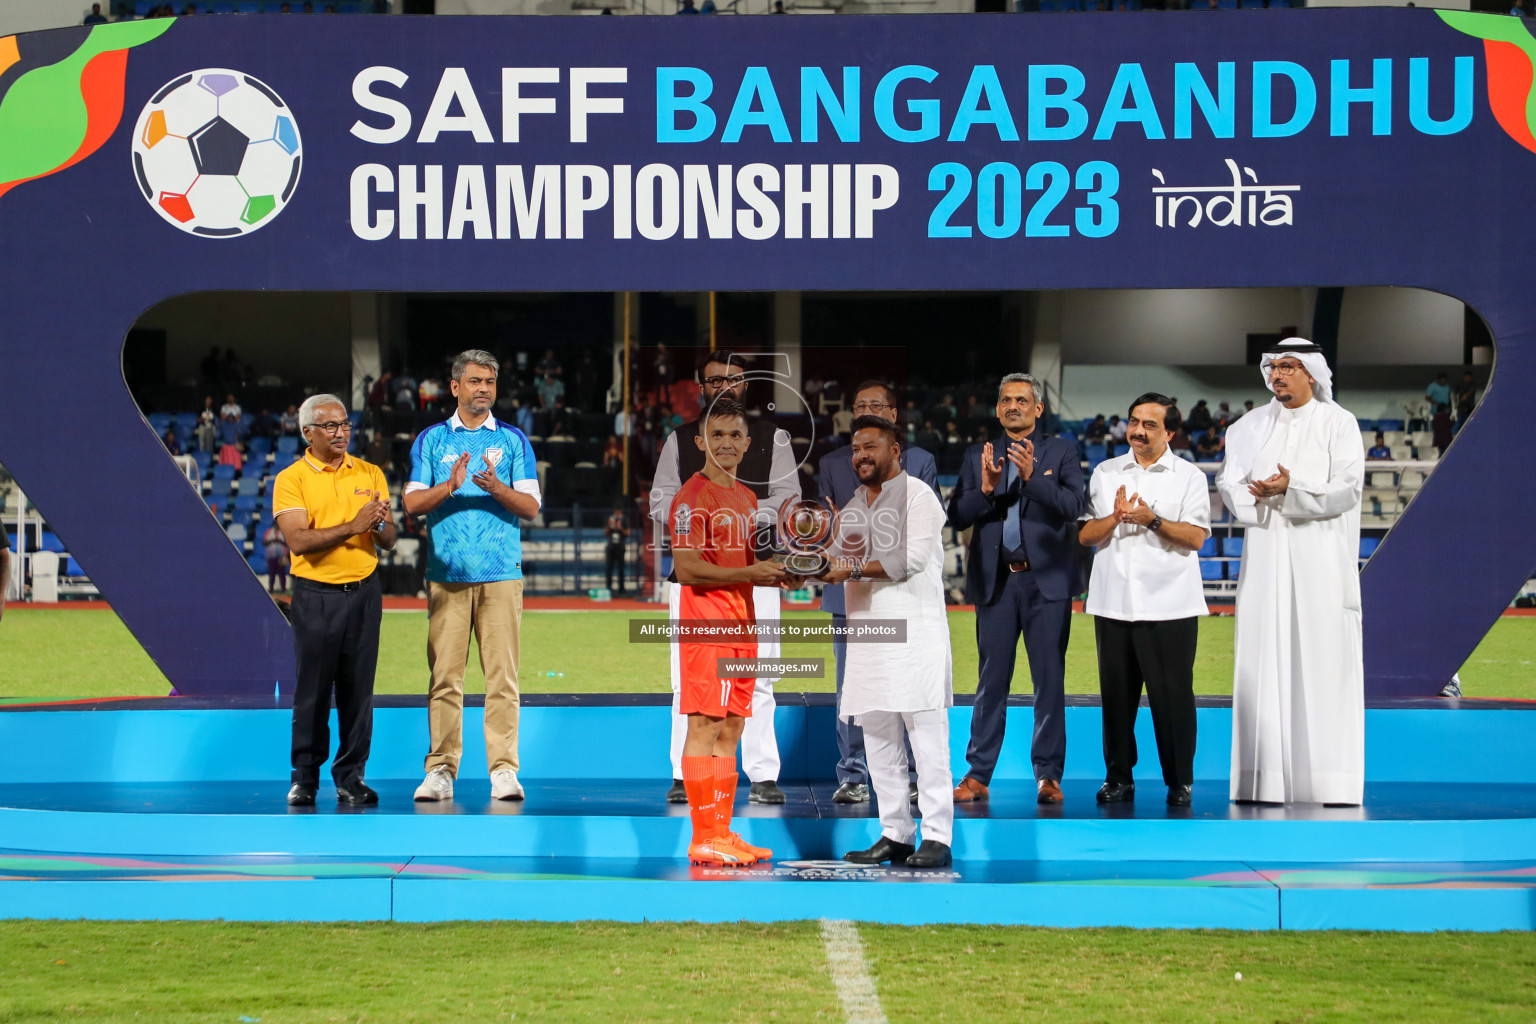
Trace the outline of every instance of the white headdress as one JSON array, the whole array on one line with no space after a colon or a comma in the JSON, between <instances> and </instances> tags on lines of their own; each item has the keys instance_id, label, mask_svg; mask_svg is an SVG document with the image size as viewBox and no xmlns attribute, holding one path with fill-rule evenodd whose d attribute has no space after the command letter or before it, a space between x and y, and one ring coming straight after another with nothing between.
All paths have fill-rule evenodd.
<instances>
[{"instance_id":1,"label":"white headdress","mask_svg":"<svg viewBox=\"0 0 1536 1024\"><path fill-rule=\"evenodd\" d=\"M1261 369L1266 387L1273 392L1271 373L1272 363L1282 358L1291 358L1302 364L1314 381L1314 397L1323 402L1332 402L1332 375L1320 347L1305 338L1293 337L1281 341L1274 350L1265 352L1261 359Z\"/></svg>"}]
</instances>

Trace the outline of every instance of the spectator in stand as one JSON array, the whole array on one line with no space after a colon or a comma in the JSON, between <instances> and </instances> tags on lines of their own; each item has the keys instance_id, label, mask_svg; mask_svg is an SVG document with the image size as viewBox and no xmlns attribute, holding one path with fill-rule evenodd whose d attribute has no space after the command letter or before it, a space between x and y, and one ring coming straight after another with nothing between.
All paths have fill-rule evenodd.
<instances>
[{"instance_id":1,"label":"spectator in stand","mask_svg":"<svg viewBox=\"0 0 1536 1024\"><path fill-rule=\"evenodd\" d=\"M1450 445L1453 435L1449 404L1442 403L1437 406L1431 421L1431 429L1433 436L1433 444L1442 456Z\"/></svg>"},{"instance_id":2,"label":"spectator in stand","mask_svg":"<svg viewBox=\"0 0 1536 1024\"><path fill-rule=\"evenodd\" d=\"M541 375L549 374L558 377L563 377L563 365L557 357L554 348L546 349L545 357L536 365L536 372Z\"/></svg>"},{"instance_id":3,"label":"spectator in stand","mask_svg":"<svg viewBox=\"0 0 1536 1024\"><path fill-rule=\"evenodd\" d=\"M541 405L544 409L552 409L555 405L557 400L563 397L565 390L564 382L552 371L545 370L536 386Z\"/></svg>"},{"instance_id":4,"label":"spectator in stand","mask_svg":"<svg viewBox=\"0 0 1536 1024\"><path fill-rule=\"evenodd\" d=\"M575 408L582 412L595 411L598 407L598 370L591 348L583 348L575 374Z\"/></svg>"},{"instance_id":5,"label":"spectator in stand","mask_svg":"<svg viewBox=\"0 0 1536 1024\"><path fill-rule=\"evenodd\" d=\"M1101 442L1107 437L1109 430L1104 414L1099 414L1085 427L1084 435L1087 440L1093 442Z\"/></svg>"},{"instance_id":6,"label":"spectator in stand","mask_svg":"<svg viewBox=\"0 0 1536 1024\"><path fill-rule=\"evenodd\" d=\"M423 411L436 411L442 391L439 383L434 377L429 376L421 381L418 391L420 407Z\"/></svg>"},{"instance_id":7,"label":"spectator in stand","mask_svg":"<svg viewBox=\"0 0 1536 1024\"><path fill-rule=\"evenodd\" d=\"M225 404L219 409L218 414L219 418L223 419L232 417L237 420L241 418L243 414L243 410L237 401L234 394L231 393L227 395Z\"/></svg>"},{"instance_id":8,"label":"spectator in stand","mask_svg":"<svg viewBox=\"0 0 1536 1024\"><path fill-rule=\"evenodd\" d=\"M1513 5L1509 12L1510 16L1522 18L1526 15L1524 4L1524 0L1514 0Z\"/></svg>"},{"instance_id":9,"label":"spectator in stand","mask_svg":"<svg viewBox=\"0 0 1536 1024\"><path fill-rule=\"evenodd\" d=\"M632 425L634 421L634 413L625 409L621 406L614 414L613 430L620 437L630 436L632 432Z\"/></svg>"},{"instance_id":10,"label":"spectator in stand","mask_svg":"<svg viewBox=\"0 0 1536 1024\"><path fill-rule=\"evenodd\" d=\"M609 516L606 526L605 569L606 585L610 592L625 593L625 560L627 539L630 532L626 514L622 507L616 507ZM615 576L617 576L618 586L614 587Z\"/></svg>"},{"instance_id":11,"label":"spectator in stand","mask_svg":"<svg viewBox=\"0 0 1536 1024\"><path fill-rule=\"evenodd\" d=\"M654 394L647 397L646 403L639 411L638 415L641 452L647 466L654 468L662 441L662 413Z\"/></svg>"},{"instance_id":12,"label":"spectator in stand","mask_svg":"<svg viewBox=\"0 0 1536 1024\"><path fill-rule=\"evenodd\" d=\"M176 435L174 427L168 426L162 439L163 443L170 454L174 456L179 456L183 454L179 440Z\"/></svg>"},{"instance_id":13,"label":"spectator in stand","mask_svg":"<svg viewBox=\"0 0 1536 1024\"><path fill-rule=\"evenodd\" d=\"M279 431L282 436L298 436L299 430L298 410L296 405L290 404L282 415L279 421Z\"/></svg>"},{"instance_id":14,"label":"spectator in stand","mask_svg":"<svg viewBox=\"0 0 1536 1024\"><path fill-rule=\"evenodd\" d=\"M109 19L101 13L101 3L93 3L91 9L91 13L84 18L82 24L88 26L108 23Z\"/></svg>"},{"instance_id":15,"label":"spectator in stand","mask_svg":"<svg viewBox=\"0 0 1536 1024\"><path fill-rule=\"evenodd\" d=\"M371 387L368 398L368 406L371 414L376 418L382 415L394 393L392 372L385 369Z\"/></svg>"},{"instance_id":16,"label":"spectator in stand","mask_svg":"<svg viewBox=\"0 0 1536 1024\"><path fill-rule=\"evenodd\" d=\"M1108 436L1111 440L1122 443L1126 440L1126 425L1118 415L1111 415L1107 423Z\"/></svg>"},{"instance_id":17,"label":"spectator in stand","mask_svg":"<svg viewBox=\"0 0 1536 1024\"><path fill-rule=\"evenodd\" d=\"M1367 459L1379 461L1391 460L1392 454L1385 441L1384 433L1379 431L1375 435L1374 445L1367 451Z\"/></svg>"},{"instance_id":18,"label":"spectator in stand","mask_svg":"<svg viewBox=\"0 0 1536 1024\"><path fill-rule=\"evenodd\" d=\"M943 439L935 429L931 419L924 419L922 428L917 432L915 444L931 454L938 454L943 448Z\"/></svg>"},{"instance_id":19,"label":"spectator in stand","mask_svg":"<svg viewBox=\"0 0 1536 1024\"><path fill-rule=\"evenodd\" d=\"M263 551L267 567L269 593L279 593L288 591L288 569L290 561L288 545L282 531L274 521L266 529L262 537Z\"/></svg>"},{"instance_id":20,"label":"spectator in stand","mask_svg":"<svg viewBox=\"0 0 1536 1024\"><path fill-rule=\"evenodd\" d=\"M682 5L675 13L678 15L699 15L700 11L695 7L694 0L682 0Z\"/></svg>"},{"instance_id":21,"label":"spectator in stand","mask_svg":"<svg viewBox=\"0 0 1536 1024\"><path fill-rule=\"evenodd\" d=\"M1193 447L1188 433L1180 421L1177 426L1169 435L1168 448L1176 453L1183 452L1191 452ZM1166 415L1171 418L1176 410L1170 408L1166 410Z\"/></svg>"},{"instance_id":22,"label":"spectator in stand","mask_svg":"<svg viewBox=\"0 0 1536 1024\"><path fill-rule=\"evenodd\" d=\"M1253 411L1254 405L1253 400L1246 400L1244 403L1244 407L1243 412L1238 416L1244 415Z\"/></svg>"},{"instance_id":23,"label":"spectator in stand","mask_svg":"<svg viewBox=\"0 0 1536 1024\"><path fill-rule=\"evenodd\" d=\"M619 436L611 434L607 441L602 456L602 468L607 469L618 469L622 467L623 457L623 444Z\"/></svg>"},{"instance_id":24,"label":"spectator in stand","mask_svg":"<svg viewBox=\"0 0 1536 1024\"><path fill-rule=\"evenodd\" d=\"M1210 430L1213 425L1213 419L1206 400L1200 399L1191 411L1185 423L1187 430L1193 432Z\"/></svg>"},{"instance_id":25,"label":"spectator in stand","mask_svg":"<svg viewBox=\"0 0 1536 1024\"><path fill-rule=\"evenodd\" d=\"M1441 372L1433 382L1426 387L1425 398L1429 401L1431 408L1437 411L1443 405L1449 408L1452 400L1451 391L1447 374Z\"/></svg>"},{"instance_id":26,"label":"spectator in stand","mask_svg":"<svg viewBox=\"0 0 1536 1024\"><path fill-rule=\"evenodd\" d=\"M260 437L274 437L277 431L277 422L271 414L269 409L263 407L258 415L254 417L248 431L248 436L253 438Z\"/></svg>"},{"instance_id":27,"label":"spectator in stand","mask_svg":"<svg viewBox=\"0 0 1536 1024\"><path fill-rule=\"evenodd\" d=\"M783 15L788 13L785 9L783 0L775 0L772 12L771 13L775 15Z\"/></svg>"},{"instance_id":28,"label":"spectator in stand","mask_svg":"<svg viewBox=\"0 0 1536 1024\"><path fill-rule=\"evenodd\" d=\"M394 402L396 410L402 412L409 412L415 409L417 382L409 371L404 371L394 382Z\"/></svg>"},{"instance_id":29,"label":"spectator in stand","mask_svg":"<svg viewBox=\"0 0 1536 1024\"><path fill-rule=\"evenodd\" d=\"M116 16L114 21L119 22L125 22L134 20L133 8L127 2L120 2L116 8Z\"/></svg>"},{"instance_id":30,"label":"spectator in stand","mask_svg":"<svg viewBox=\"0 0 1536 1024\"><path fill-rule=\"evenodd\" d=\"M1457 429L1467 421L1476 405L1477 397L1477 388L1471 371L1466 371L1456 391L1456 413Z\"/></svg>"},{"instance_id":31,"label":"spectator in stand","mask_svg":"<svg viewBox=\"0 0 1536 1024\"><path fill-rule=\"evenodd\" d=\"M834 434L845 437L851 433L851 427L855 414L852 409L844 407L832 415L832 426Z\"/></svg>"},{"instance_id":32,"label":"spectator in stand","mask_svg":"<svg viewBox=\"0 0 1536 1024\"><path fill-rule=\"evenodd\" d=\"M1228 401L1221 401L1213 420L1214 425L1223 430L1238 418L1230 410Z\"/></svg>"},{"instance_id":33,"label":"spectator in stand","mask_svg":"<svg viewBox=\"0 0 1536 1024\"><path fill-rule=\"evenodd\" d=\"M1224 448L1224 438L1219 430L1212 428L1203 434L1195 448L1196 460L1200 462L1214 462L1221 461Z\"/></svg>"},{"instance_id":34,"label":"spectator in stand","mask_svg":"<svg viewBox=\"0 0 1536 1024\"><path fill-rule=\"evenodd\" d=\"M675 379L675 366L673 357L665 344L659 343L652 363L653 369L653 387L659 391L669 390Z\"/></svg>"},{"instance_id":35,"label":"spectator in stand","mask_svg":"<svg viewBox=\"0 0 1536 1024\"><path fill-rule=\"evenodd\" d=\"M939 402L929 410L929 415L936 421L948 421L954 419L959 415L954 403L953 396L949 394L944 394Z\"/></svg>"},{"instance_id":36,"label":"spectator in stand","mask_svg":"<svg viewBox=\"0 0 1536 1024\"><path fill-rule=\"evenodd\" d=\"M382 468L390 464L392 455L391 446L385 431L381 430L374 430L365 457L367 461Z\"/></svg>"},{"instance_id":37,"label":"spectator in stand","mask_svg":"<svg viewBox=\"0 0 1536 1024\"><path fill-rule=\"evenodd\" d=\"M218 416L211 396L205 396L204 408L199 412L196 435L199 450L211 453L216 450L218 438Z\"/></svg>"},{"instance_id":38,"label":"spectator in stand","mask_svg":"<svg viewBox=\"0 0 1536 1024\"><path fill-rule=\"evenodd\" d=\"M550 424L548 434L552 438L568 438L572 435L571 418L569 411L561 398L557 398L549 415Z\"/></svg>"},{"instance_id":39,"label":"spectator in stand","mask_svg":"<svg viewBox=\"0 0 1536 1024\"><path fill-rule=\"evenodd\" d=\"M231 465L238 471L242 465L241 445L243 430L238 413L232 415L228 414L221 416L218 423L218 438L219 442L218 463L222 465ZM230 409L226 404L225 410Z\"/></svg>"},{"instance_id":40,"label":"spectator in stand","mask_svg":"<svg viewBox=\"0 0 1536 1024\"><path fill-rule=\"evenodd\" d=\"M512 404L513 408L513 420L518 429L529 435L533 434L535 425L533 411L529 405L519 399L514 399Z\"/></svg>"},{"instance_id":41,"label":"spectator in stand","mask_svg":"<svg viewBox=\"0 0 1536 1024\"><path fill-rule=\"evenodd\" d=\"M945 443L953 445L961 443L962 439L956 422L951 421L946 424L945 433Z\"/></svg>"},{"instance_id":42,"label":"spectator in stand","mask_svg":"<svg viewBox=\"0 0 1536 1024\"><path fill-rule=\"evenodd\" d=\"M989 415L990 411L984 399L973 392L967 397L964 412L964 418L968 420L981 419L985 418Z\"/></svg>"}]
</instances>

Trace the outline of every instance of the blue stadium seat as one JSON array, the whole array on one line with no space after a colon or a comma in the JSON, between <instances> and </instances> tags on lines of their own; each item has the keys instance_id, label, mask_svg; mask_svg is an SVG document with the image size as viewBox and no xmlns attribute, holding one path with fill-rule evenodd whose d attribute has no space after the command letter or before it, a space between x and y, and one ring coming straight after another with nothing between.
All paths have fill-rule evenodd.
<instances>
[{"instance_id":1,"label":"blue stadium seat","mask_svg":"<svg viewBox=\"0 0 1536 1024\"><path fill-rule=\"evenodd\" d=\"M227 464L220 464L213 467L211 475L211 478L215 483L224 482L228 483L234 481L236 474L235 467Z\"/></svg>"},{"instance_id":2,"label":"blue stadium seat","mask_svg":"<svg viewBox=\"0 0 1536 1024\"><path fill-rule=\"evenodd\" d=\"M1223 579L1223 563L1217 561L1203 560L1199 562L1202 581L1219 581Z\"/></svg>"},{"instance_id":3,"label":"blue stadium seat","mask_svg":"<svg viewBox=\"0 0 1536 1024\"><path fill-rule=\"evenodd\" d=\"M1219 553L1217 539L1213 536L1209 536L1204 542L1198 553L1199 557L1203 558L1216 557Z\"/></svg>"},{"instance_id":4,"label":"blue stadium seat","mask_svg":"<svg viewBox=\"0 0 1536 1024\"><path fill-rule=\"evenodd\" d=\"M195 431L197 424L197 415L193 413L177 413L174 418L179 431L184 430L191 432Z\"/></svg>"},{"instance_id":5,"label":"blue stadium seat","mask_svg":"<svg viewBox=\"0 0 1536 1024\"><path fill-rule=\"evenodd\" d=\"M83 577L86 575L81 567L73 556L67 556L65 564L62 573L64 576L75 577Z\"/></svg>"},{"instance_id":6,"label":"blue stadium seat","mask_svg":"<svg viewBox=\"0 0 1536 1024\"><path fill-rule=\"evenodd\" d=\"M959 474L945 474L938 476L938 482L941 488L948 489L958 486Z\"/></svg>"},{"instance_id":7,"label":"blue stadium seat","mask_svg":"<svg viewBox=\"0 0 1536 1024\"><path fill-rule=\"evenodd\" d=\"M273 460L268 469L268 475L273 476L285 469L295 461L297 457L293 452L286 453L280 452L274 455Z\"/></svg>"},{"instance_id":8,"label":"blue stadium seat","mask_svg":"<svg viewBox=\"0 0 1536 1024\"><path fill-rule=\"evenodd\" d=\"M264 458L271 451L271 439L267 437L257 437L249 439L248 448L248 452L250 456L255 457L259 456Z\"/></svg>"},{"instance_id":9,"label":"blue stadium seat","mask_svg":"<svg viewBox=\"0 0 1536 1024\"><path fill-rule=\"evenodd\" d=\"M1101 442L1090 442L1083 446L1085 455L1089 462L1095 465L1099 462L1104 461L1107 457L1107 452L1106 445Z\"/></svg>"},{"instance_id":10,"label":"blue stadium seat","mask_svg":"<svg viewBox=\"0 0 1536 1024\"><path fill-rule=\"evenodd\" d=\"M215 518L222 520L224 511L228 503L228 495L212 494L205 501Z\"/></svg>"},{"instance_id":11,"label":"blue stadium seat","mask_svg":"<svg viewBox=\"0 0 1536 1024\"><path fill-rule=\"evenodd\" d=\"M1404 421L1393 419L1383 419L1377 421L1376 429L1383 432L1403 431L1405 426Z\"/></svg>"},{"instance_id":12,"label":"blue stadium seat","mask_svg":"<svg viewBox=\"0 0 1536 1024\"><path fill-rule=\"evenodd\" d=\"M289 435L278 438L275 451L280 454L296 454L299 449L299 440L296 436Z\"/></svg>"},{"instance_id":13,"label":"blue stadium seat","mask_svg":"<svg viewBox=\"0 0 1536 1024\"><path fill-rule=\"evenodd\" d=\"M254 572L259 576L265 575L267 571L266 563L264 553L260 551L254 551L246 560Z\"/></svg>"},{"instance_id":14,"label":"blue stadium seat","mask_svg":"<svg viewBox=\"0 0 1536 1024\"><path fill-rule=\"evenodd\" d=\"M64 553L67 549L61 540L50 530L41 531L40 546L37 550L59 553Z\"/></svg>"},{"instance_id":15,"label":"blue stadium seat","mask_svg":"<svg viewBox=\"0 0 1536 1024\"><path fill-rule=\"evenodd\" d=\"M1242 555L1244 543L1244 538L1237 536L1232 536L1223 539L1222 544L1222 555L1229 557L1238 557Z\"/></svg>"},{"instance_id":16,"label":"blue stadium seat","mask_svg":"<svg viewBox=\"0 0 1536 1024\"><path fill-rule=\"evenodd\" d=\"M1381 539L1373 537L1361 537L1359 555L1362 560L1370 558L1380 546Z\"/></svg>"},{"instance_id":17,"label":"blue stadium seat","mask_svg":"<svg viewBox=\"0 0 1536 1024\"><path fill-rule=\"evenodd\" d=\"M259 507L259 498L255 495L238 494L233 500L233 508L238 510L253 511Z\"/></svg>"},{"instance_id":18,"label":"blue stadium seat","mask_svg":"<svg viewBox=\"0 0 1536 1024\"><path fill-rule=\"evenodd\" d=\"M1240 567L1241 563L1239 559L1238 561L1230 561L1226 563L1227 567L1227 579L1230 581L1237 581L1240 576Z\"/></svg>"},{"instance_id":19,"label":"blue stadium seat","mask_svg":"<svg viewBox=\"0 0 1536 1024\"><path fill-rule=\"evenodd\" d=\"M229 529L240 528L248 538L252 532L251 525L254 517L253 510L243 510L237 508L232 513Z\"/></svg>"},{"instance_id":20,"label":"blue stadium seat","mask_svg":"<svg viewBox=\"0 0 1536 1024\"><path fill-rule=\"evenodd\" d=\"M226 529L226 534L231 541L237 545L241 545L248 540L248 532L245 525L238 522L233 522Z\"/></svg>"},{"instance_id":21,"label":"blue stadium seat","mask_svg":"<svg viewBox=\"0 0 1536 1024\"><path fill-rule=\"evenodd\" d=\"M192 453L192 457L199 470L200 477L206 477L211 466L212 462L212 458L211 453L199 450Z\"/></svg>"},{"instance_id":22,"label":"blue stadium seat","mask_svg":"<svg viewBox=\"0 0 1536 1024\"><path fill-rule=\"evenodd\" d=\"M257 496L261 481L257 464L247 463L246 469L247 475L242 476L238 482L236 493L242 496Z\"/></svg>"},{"instance_id":23,"label":"blue stadium seat","mask_svg":"<svg viewBox=\"0 0 1536 1024\"><path fill-rule=\"evenodd\" d=\"M163 436L167 429L171 426L174 421L170 414L150 414L147 418L149 423L158 436Z\"/></svg>"}]
</instances>

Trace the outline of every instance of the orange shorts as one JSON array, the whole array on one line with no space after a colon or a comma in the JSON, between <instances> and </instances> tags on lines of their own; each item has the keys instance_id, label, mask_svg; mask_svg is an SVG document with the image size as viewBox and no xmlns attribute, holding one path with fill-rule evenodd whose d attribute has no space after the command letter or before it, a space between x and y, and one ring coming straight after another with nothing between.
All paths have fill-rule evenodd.
<instances>
[{"instance_id":1,"label":"orange shorts","mask_svg":"<svg viewBox=\"0 0 1536 1024\"><path fill-rule=\"evenodd\" d=\"M730 646L685 643L680 645L680 696L679 709L681 714L700 714L713 718L724 718L728 714L750 718L755 679L751 677L722 678L718 672L720 659L751 659L757 656L756 645Z\"/></svg>"}]
</instances>

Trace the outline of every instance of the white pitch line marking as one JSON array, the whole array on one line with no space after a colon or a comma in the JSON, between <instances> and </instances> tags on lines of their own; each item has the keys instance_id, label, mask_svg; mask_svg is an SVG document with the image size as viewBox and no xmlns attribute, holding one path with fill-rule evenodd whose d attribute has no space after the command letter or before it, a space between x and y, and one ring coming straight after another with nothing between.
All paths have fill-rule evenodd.
<instances>
[{"instance_id":1,"label":"white pitch line marking","mask_svg":"<svg viewBox=\"0 0 1536 1024\"><path fill-rule=\"evenodd\" d=\"M856 926L851 921L822 919L820 923L821 933L831 974L848 1024L888 1024L877 994L864 954L863 945Z\"/></svg>"}]
</instances>

